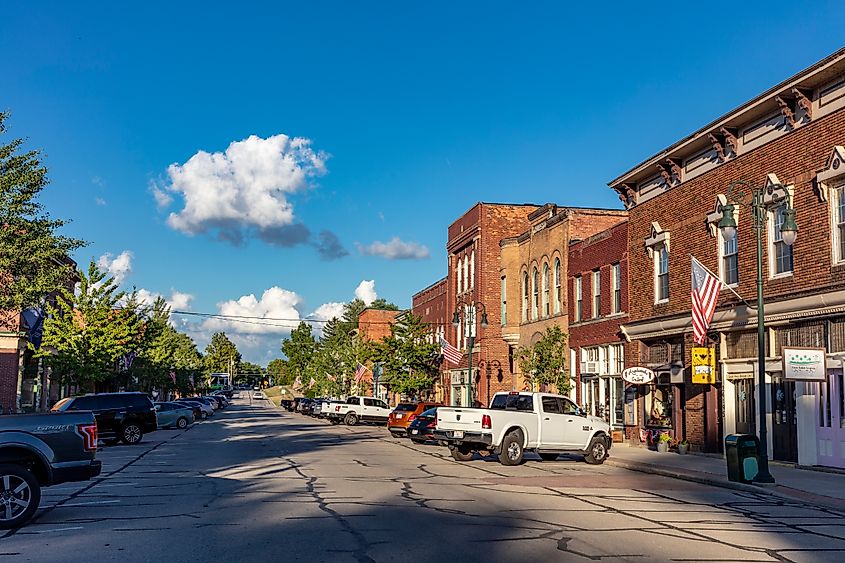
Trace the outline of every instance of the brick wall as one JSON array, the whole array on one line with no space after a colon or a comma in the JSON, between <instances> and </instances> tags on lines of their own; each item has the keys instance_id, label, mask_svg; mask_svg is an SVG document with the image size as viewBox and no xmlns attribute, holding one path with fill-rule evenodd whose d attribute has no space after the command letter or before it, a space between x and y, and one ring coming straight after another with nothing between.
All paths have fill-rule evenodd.
<instances>
[{"instance_id":1,"label":"brick wall","mask_svg":"<svg viewBox=\"0 0 845 563\"><path fill-rule=\"evenodd\" d=\"M367 308L360 313L358 319L358 327L361 338L372 341L378 341L390 335L390 328L400 311L395 311L372 309Z\"/></svg>"},{"instance_id":2,"label":"brick wall","mask_svg":"<svg viewBox=\"0 0 845 563\"><path fill-rule=\"evenodd\" d=\"M431 327L433 337L439 328L445 332L446 328L451 325L451 316L452 312L447 309L447 293L448 279L444 277L425 289L413 295L412 300L412 313L420 318ZM445 379L444 372L448 370L450 364L444 361L440 367L440 375L435 383L435 400L443 402L445 395Z\"/></svg>"}]
</instances>

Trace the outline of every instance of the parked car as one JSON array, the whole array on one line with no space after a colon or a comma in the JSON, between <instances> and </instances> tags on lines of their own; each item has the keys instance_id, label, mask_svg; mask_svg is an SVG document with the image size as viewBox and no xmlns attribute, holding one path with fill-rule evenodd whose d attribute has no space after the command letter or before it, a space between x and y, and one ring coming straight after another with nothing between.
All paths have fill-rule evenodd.
<instances>
[{"instance_id":1,"label":"parked car","mask_svg":"<svg viewBox=\"0 0 845 563\"><path fill-rule=\"evenodd\" d=\"M217 411L217 403L210 400L204 397L192 396L194 397L186 397L185 399L193 401L199 402L210 407L213 411Z\"/></svg>"},{"instance_id":2,"label":"parked car","mask_svg":"<svg viewBox=\"0 0 845 563\"><path fill-rule=\"evenodd\" d=\"M184 429L190 424L194 422L194 412L192 407L176 403L168 402L155 402L158 426L160 428L173 428Z\"/></svg>"},{"instance_id":3,"label":"parked car","mask_svg":"<svg viewBox=\"0 0 845 563\"><path fill-rule=\"evenodd\" d=\"M205 396L205 398L217 404L216 408L217 410L224 409L230 403L226 400L224 396L215 396Z\"/></svg>"},{"instance_id":4,"label":"parked car","mask_svg":"<svg viewBox=\"0 0 845 563\"><path fill-rule=\"evenodd\" d=\"M170 402L182 405L192 409L193 416L195 421L199 420L203 420L208 416L203 413L203 407L205 406L197 402L185 401L181 399L176 399Z\"/></svg>"},{"instance_id":5,"label":"parked car","mask_svg":"<svg viewBox=\"0 0 845 563\"><path fill-rule=\"evenodd\" d=\"M294 400L282 399L280 402L280 406L289 412L293 411L294 407Z\"/></svg>"},{"instance_id":6,"label":"parked car","mask_svg":"<svg viewBox=\"0 0 845 563\"><path fill-rule=\"evenodd\" d=\"M144 434L157 430L156 410L151 399L145 393L131 392L92 394L76 397L69 397L61 400L50 410L57 412L93 411L98 427L98 434L107 445L113 445L120 441L130 445L139 443L142 439Z\"/></svg>"},{"instance_id":7,"label":"parked car","mask_svg":"<svg viewBox=\"0 0 845 563\"><path fill-rule=\"evenodd\" d=\"M43 414L11 415L0 416L0 507L0 528L5 529L17 528L29 521L38 508L41 497L41 488L68 482L89 480L101 473L101 461L96 459L98 435L98 426L93 413L86 411Z\"/></svg>"},{"instance_id":8,"label":"parked car","mask_svg":"<svg viewBox=\"0 0 845 563\"><path fill-rule=\"evenodd\" d=\"M345 402L335 404L327 415L330 421L334 424L338 424L342 421L349 426L355 426L359 421L368 422L386 423L391 412L388 406L384 401L372 397L350 396Z\"/></svg>"},{"instance_id":9,"label":"parked car","mask_svg":"<svg viewBox=\"0 0 845 563\"><path fill-rule=\"evenodd\" d=\"M425 401L419 402L404 402L397 405L389 415L387 423L388 429L394 437L402 437L407 435L407 428L420 414L438 405L437 403Z\"/></svg>"},{"instance_id":10,"label":"parked car","mask_svg":"<svg viewBox=\"0 0 845 563\"><path fill-rule=\"evenodd\" d=\"M264 393L261 391L253 391L252 398L252 399L257 400L262 400L266 398Z\"/></svg>"},{"instance_id":11,"label":"parked car","mask_svg":"<svg viewBox=\"0 0 845 563\"><path fill-rule=\"evenodd\" d=\"M423 443L434 438L433 434L436 426L437 418L437 407L433 407L421 413L411 422L407 428L407 435L414 443Z\"/></svg>"},{"instance_id":12,"label":"parked car","mask_svg":"<svg viewBox=\"0 0 845 563\"><path fill-rule=\"evenodd\" d=\"M312 400L308 398L304 398L300 400L297 408L298 412L302 414L308 414L310 411L310 407Z\"/></svg>"},{"instance_id":13,"label":"parked car","mask_svg":"<svg viewBox=\"0 0 845 563\"><path fill-rule=\"evenodd\" d=\"M188 405L192 407L196 407L200 410L199 420L204 420L213 415L214 411L212 407L208 404L198 401L194 400L182 399L177 399L172 402ZM195 414L195 421L197 418Z\"/></svg>"},{"instance_id":14,"label":"parked car","mask_svg":"<svg viewBox=\"0 0 845 563\"><path fill-rule=\"evenodd\" d=\"M576 452L584 454L586 463L601 464L606 458L612 443L609 424L600 418L588 416L567 397L545 393L511 392L495 394L489 409L450 407L438 407L435 437L447 443L455 460L468 462L476 451L490 451L496 454L503 465L516 465L522 463L525 450L535 450L543 460L555 460L561 452Z\"/></svg>"}]
</instances>

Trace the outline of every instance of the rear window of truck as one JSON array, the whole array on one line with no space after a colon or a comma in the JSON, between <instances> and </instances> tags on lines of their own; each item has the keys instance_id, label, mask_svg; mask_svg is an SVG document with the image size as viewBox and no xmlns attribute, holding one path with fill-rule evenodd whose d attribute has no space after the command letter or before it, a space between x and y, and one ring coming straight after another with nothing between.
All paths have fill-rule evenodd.
<instances>
[{"instance_id":1,"label":"rear window of truck","mask_svg":"<svg viewBox=\"0 0 845 563\"><path fill-rule=\"evenodd\" d=\"M496 410L506 410L533 411L533 399L531 395L497 395L491 404L490 408Z\"/></svg>"}]
</instances>

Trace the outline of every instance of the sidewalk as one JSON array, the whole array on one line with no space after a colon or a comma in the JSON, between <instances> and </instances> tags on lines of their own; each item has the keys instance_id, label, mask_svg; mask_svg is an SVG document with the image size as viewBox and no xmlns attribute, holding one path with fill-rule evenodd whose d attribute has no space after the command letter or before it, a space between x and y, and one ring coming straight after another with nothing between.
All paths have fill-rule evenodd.
<instances>
[{"instance_id":1,"label":"sidewalk","mask_svg":"<svg viewBox=\"0 0 845 563\"><path fill-rule=\"evenodd\" d=\"M834 473L809 469L803 469L775 462L769 462L770 472L776 481L776 485L749 485L728 481L726 462L724 458L710 455L692 454L680 455L674 452L662 453L647 449L620 444L614 444L605 463L618 467L716 486L776 496L791 500L808 502L840 510L845 510L845 474Z\"/></svg>"}]
</instances>

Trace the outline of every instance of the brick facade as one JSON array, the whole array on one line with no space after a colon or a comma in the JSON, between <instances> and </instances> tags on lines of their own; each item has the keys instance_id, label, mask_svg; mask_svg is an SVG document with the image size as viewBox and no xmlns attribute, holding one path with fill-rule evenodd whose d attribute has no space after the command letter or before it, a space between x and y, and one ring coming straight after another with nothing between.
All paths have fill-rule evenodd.
<instances>
[{"instance_id":1,"label":"brick facade","mask_svg":"<svg viewBox=\"0 0 845 563\"><path fill-rule=\"evenodd\" d=\"M431 334L432 342L439 343L439 337L446 334L447 327L451 326L451 312L447 307L447 289L448 279L444 277L428 287L413 295L412 300L412 313L420 318L431 327ZM444 361L440 367L440 375L435 383L434 396L435 401L443 402L446 395L445 381L449 366L448 362Z\"/></svg>"}]
</instances>

